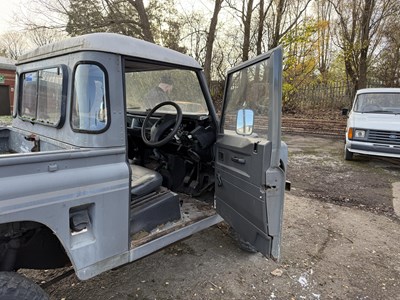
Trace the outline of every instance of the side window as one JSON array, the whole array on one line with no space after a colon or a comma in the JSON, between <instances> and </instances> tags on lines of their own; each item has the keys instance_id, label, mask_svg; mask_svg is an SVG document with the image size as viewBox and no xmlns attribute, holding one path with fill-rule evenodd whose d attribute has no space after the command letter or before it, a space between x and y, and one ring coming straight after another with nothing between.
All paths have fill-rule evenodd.
<instances>
[{"instance_id":1,"label":"side window","mask_svg":"<svg viewBox=\"0 0 400 300\"><path fill-rule=\"evenodd\" d=\"M91 131L95 132L104 130L108 124L107 107L106 94L107 96L106 83L106 77L104 72L98 65L90 64L79 64L76 68L74 76L74 86L72 106L72 128L79 131Z\"/></svg>"},{"instance_id":2,"label":"side window","mask_svg":"<svg viewBox=\"0 0 400 300\"><path fill-rule=\"evenodd\" d=\"M56 67L22 74L22 89L19 108L19 114L23 119L27 119L34 122L38 122L55 126L60 123L62 115L63 95L67 91L63 87L66 80L61 67Z\"/></svg>"},{"instance_id":3,"label":"side window","mask_svg":"<svg viewBox=\"0 0 400 300\"><path fill-rule=\"evenodd\" d=\"M270 99L270 91L271 87L270 78L270 71L269 60L264 60L260 62L229 74L229 81L225 97L224 120L223 126L224 130L236 130L238 114L240 110L253 111L254 115L254 124L252 130L254 133L261 137L267 137L268 131L268 118Z\"/></svg>"}]
</instances>

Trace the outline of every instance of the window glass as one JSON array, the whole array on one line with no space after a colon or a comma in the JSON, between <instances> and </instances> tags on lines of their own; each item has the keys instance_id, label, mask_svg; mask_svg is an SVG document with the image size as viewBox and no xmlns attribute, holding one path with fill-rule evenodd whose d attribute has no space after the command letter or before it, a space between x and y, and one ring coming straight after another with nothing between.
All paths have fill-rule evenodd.
<instances>
[{"instance_id":1,"label":"window glass","mask_svg":"<svg viewBox=\"0 0 400 300\"><path fill-rule=\"evenodd\" d=\"M31 73L26 73L22 75L22 93L20 109L20 117L27 118L32 120L36 119L37 101L37 72L29 72Z\"/></svg>"},{"instance_id":2,"label":"window glass","mask_svg":"<svg viewBox=\"0 0 400 300\"><path fill-rule=\"evenodd\" d=\"M396 114L400 113L400 93L366 93L362 94L358 94L354 108L354 112L369 113L379 113Z\"/></svg>"},{"instance_id":3,"label":"window glass","mask_svg":"<svg viewBox=\"0 0 400 300\"><path fill-rule=\"evenodd\" d=\"M262 137L267 137L268 129L268 113L269 109L271 84L270 81L270 71L269 60L265 60L258 63L237 71L229 75L229 84L227 88L227 93L225 99L225 118L223 126L225 130L236 130L237 114L239 110L246 109L251 109L254 113L254 119L253 132Z\"/></svg>"},{"instance_id":4,"label":"window glass","mask_svg":"<svg viewBox=\"0 0 400 300\"><path fill-rule=\"evenodd\" d=\"M133 110L144 111L152 108L161 102L170 101L177 103L185 114L208 114L208 111L205 99L195 72L189 70L173 69L165 70L154 70L135 72L129 72L125 73L126 87L127 107L128 111ZM163 111L171 113L177 112L172 107L166 106L158 111Z\"/></svg>"},{"instance_id":5,"label":"window glass","mask_svg":"<svg viewBox=\"0 0 400 300\"><path fill-rule=\"evenodd\" d=\"M39 71L38 92L37 115L37 119L42 122L46 122L52 124L56 124L59 122L61 115L62 91L62 83L63 75L61 69L57 68L53 68Z\"/></svg>"},{"instance_id":6,"label":"window glass","mask_svg":"<svg viewBox=\"0 0 400 300\"><path fill-rule=\"evenodd\" d=\"M59 66L55 68L52 68L40 70L34 72L24 73L22 76L22 93L19 113L21 117L33 121L52 125L56 125L60 122L61 116L61 111L63 95L63 75L62 70Z\"/></svg>"},{"instance_id":7,"label":"window glass","mask_svg":"<svg viewBox=\"0 0 400 300\"><path fill-rule=\"evenodd\" d=\"M74 92L72 108L72 127L75 129L87 131L100 131L107 126L106 91L106 83L105 74L99 66L90 64L81 64L76 67L74 82Z\"/></svg>"}]
</instances>

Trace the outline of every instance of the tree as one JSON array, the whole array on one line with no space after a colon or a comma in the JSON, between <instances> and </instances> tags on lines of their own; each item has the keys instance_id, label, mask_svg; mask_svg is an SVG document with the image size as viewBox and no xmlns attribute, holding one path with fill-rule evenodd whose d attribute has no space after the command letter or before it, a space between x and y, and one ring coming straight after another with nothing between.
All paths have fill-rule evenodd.
<instances>
[{"instance_id":1,"label":"tree","mask_svg":"<svg viewBox=\"0 0 400 300\"><path fill-rule=\"evenodd\" d=\"M128 0L131 5L135 8L138 14L140 22L140 27L141 27L144 40L154 43L154 39L149 20L148 14L144 6L143 0Z\"/></svg>"},{"instance_id":2,"label":"tree","mask_svg":"<svg viewBox=\"0 0 400 300\"><path fill-rule=\"evenodd\" d=\"M243 41L241 49L242 49L242 61L247 61L249 58L249 54L251 47L251 39L252 35L251 32L252 18L253 12L256 8L256 5L254 5L254 0L250 0L242 1L241 9L237 9L237 2L230 0L226 0L229 6L238 16L243 27Z\"/></svg>"},{"instance_id":3,"label":"tree","mask_svg":"<svg viewBox=\"0 0 400 300\"><path fill-rule=\"evenodd\" d=\"M302 17L308 6L311 0L304 0L300 1L290 0L274 0L272 3L272 8L269 12L266 25L269 30L269 49L277 47L280 43L282 38L294 27L298 25L299 21Z\"/></svg>"},{"instance_id":4,"label":"tree","mask_svg":"<svg viewBox=\"0 0 400 300\"><path fill-rule=\"evenodd\" d=\"M368 68L371 63L370 58L375 51L382 38L381 32L385 21L387 17L395 13L395 6L396 0L383 0L378 2L375 0L329 0L333 7L337 15L337 46L341 49L347 75L352 83L354 95L356 90L367 87L367 78Z\"/></svg>"},{"instance_id":5,"label":"tree","mask_svg":"<svg viewBox=\"0 0 400 300\"><path fill-rule=\"evenodd\" d=\"M215 0L215 4L214 9L209 28L207 36L206 47L206 52L205 56L204 69L205 75L208 85L210 85L211 79L211 74L212 56L213 48L215 37L216 29L218 20L218 16L221 9L223 0Z\"/></svg>"},{"instance_id":6,"label":"tree","mask_svg":"<svg viewBox=\"0 0 400 300\"><path fill-rule=\"evenodd\" d=\"M332 4L327 0L316 0L315 3L316 11L318 26L318 32L317 30L318 38L318 45L317 49L318 53L318 69L321 75L323 83L328 80L328 76L330 64L332 58L330 53L333 51L332 46L332 30L331 26Z\"/></svg>"},{"instance_id":7,"label":"tree","mask_svg":"<svg viewBox=\"0 0 400 300\"><path fill-rule=\"evenodd\" d=\"M281 42L285 50L285 59L283 71L283 98L285 110L287 111L296 109L297 99L299 91L318 82L315 70L316 71L318 59L317 51L318 39L318 30L319 22L312 18L310 18L286 33Z\"/></svg>"},{"instance_id":8,"label":"tree","mask_svg":"<svg viewBox=\"0 0 400 300\"><path fill-rule=\"evenodd\" d=\"M29 40L33 45L38 47L58 41L65 35L60 32L60 31L54 29L42 28L37 27L35 28L29 28L25 30L29 39Z\"/></svg>"},{"instance_id":9,"label":"tree","mask_svg":"<svg viewBox=\"0 0 400 300\"><path fill-rule=\"evenodd\" d=\"M23 34L15 31L11 31L2 35L0 41L0 51L4 53L8 58L16 60L21 54L27 50L27 46L25 41L23 38Z\"/></svg>"},{"instance_id":10,"label":"tree","mask_svg":"<svg viewBox=\"0 0 400 300\"><path fill-rule=\"evenodd\" d=\"M271 8L273 1L274 0L270 0L268 5L266 9L264 9L265 4L264 0L260 0L259 5L258 26L257 33L256 50L256 54L258 55L262 53L262 46L263 42L264 34L265 21L270 8Z\"/></svg>"},{"instance_id":11,"label":"tree","mask_svg":"<svg viewBox=\"0 0 400 300\"><path fill-rule=\"evenodd\" d=\"M148 15L150 22L152 35L156 43L168 48L175 50L179 52L185 53L187 52L187 48L181 44L181 39L183 23L181 15L176 8L174 0L165 0L163 1L151 1L147 9Z\"/></svg>"},{"instance_id":12,"label":"tree","mask_svg":"<svg viewBox=\"0 0 400 300\"><path fill-rule=\"evenodd\" d=\"M389 17L383 29L383 42L380 47L380 51L370 73L370 77L374 80L379 82L383 85L389 87L400 87L400 21L397 15L394 15ZM400 3L398 3L398 12L400 9Z\"/></svg>"}]
</instances>

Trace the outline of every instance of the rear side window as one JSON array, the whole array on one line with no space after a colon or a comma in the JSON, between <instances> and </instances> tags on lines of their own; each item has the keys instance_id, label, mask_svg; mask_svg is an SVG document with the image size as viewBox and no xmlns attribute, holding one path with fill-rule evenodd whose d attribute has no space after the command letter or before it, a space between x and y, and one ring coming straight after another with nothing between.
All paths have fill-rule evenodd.
<instances>
[{"instance_id":1,"label":"rear side window","mask_svg":"<svg viewBox=\"0 0 400 300\"><path fill-rule=\"evenodd\" d=\"M66 97L66 71L63 71L63 66L51 68L24 73L21 75L22 83L22 89L19 108L19 117L35 122L43 123L52 126L60 126L63 115L64 100Z\"/></svg>"},{"instance_id":2,"label":"rear side window","mask_svg":"<svg viewBox=\"0 0 400 300\"><path fill-rule=\"evenodd\" d=\"M90 132L100 132L105 130L108 124L109 117L107 111L107 81L106 74L100 66L93 64L86 64L81 63L76 67L74 75L74 85L72 107L72 116L71 120L72 128L77 131Z\"/></svg>"}]
</instances>

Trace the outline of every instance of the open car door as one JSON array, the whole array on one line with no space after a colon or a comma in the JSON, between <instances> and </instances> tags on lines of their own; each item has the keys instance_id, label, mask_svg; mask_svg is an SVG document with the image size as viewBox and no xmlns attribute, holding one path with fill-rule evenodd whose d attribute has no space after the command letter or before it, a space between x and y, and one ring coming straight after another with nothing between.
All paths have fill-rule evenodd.
<instances>
[{"instance_id":1,"label":"open car door","mask_svg":"<svg viewBox=\"0 0 400 300\"><path fill-rule=\"evenodd\" d=\"M279 259L281 238L284 195L285 185L285 164L281 159L281 113L282 91L282 49L278 47L238 66L228 71L220 129L217 141L215 170L216 174L216 189L215 198L217 211L224 220L232 226L242 240L250 244L265 256Z\"/></svg>"}]
</instances>

